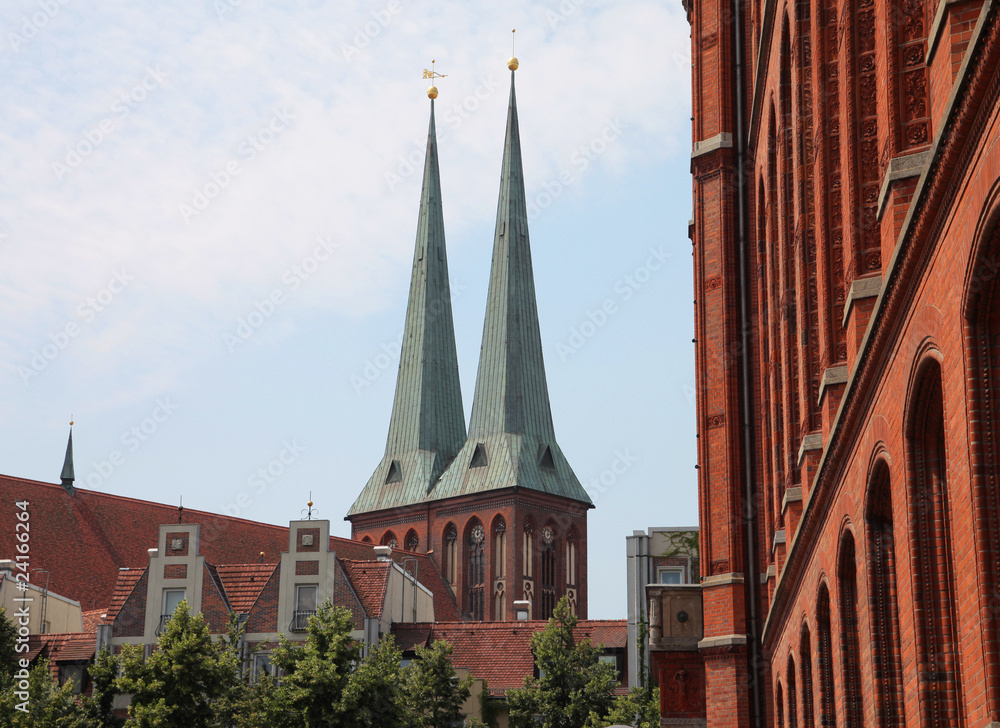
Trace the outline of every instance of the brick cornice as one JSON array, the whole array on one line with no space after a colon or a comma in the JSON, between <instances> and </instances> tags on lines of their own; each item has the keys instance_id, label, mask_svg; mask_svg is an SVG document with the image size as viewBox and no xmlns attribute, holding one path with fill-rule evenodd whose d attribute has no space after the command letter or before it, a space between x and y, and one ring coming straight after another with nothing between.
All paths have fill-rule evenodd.
<instances>
[{"instance_id":1,"label":"brick cornice","mask_svg":"<svg viewBox=\"0 0 1000 728\"><path fill-rule=\"evenodd\" d=\"M818 543L818 537L834 499L834 491L849 460L847 456L877 389L875 383L889 359L885 355L905 326L905 313L927 268L926 262L934 251L947 214L978 145L970 146L968 140L976 141L1000 93L1000 74L995 73L1000 59L1000 25L997 21L997 0L985 0L943 116L946 121L939 130L931 150L931 160L921 176L888 268L884 283L847 386L797 528L788 547L786 563L778 579L762 636L766 646L779 635L791 613L788 607L804 577L804 570Z\"/></svg>"}]
</instances>

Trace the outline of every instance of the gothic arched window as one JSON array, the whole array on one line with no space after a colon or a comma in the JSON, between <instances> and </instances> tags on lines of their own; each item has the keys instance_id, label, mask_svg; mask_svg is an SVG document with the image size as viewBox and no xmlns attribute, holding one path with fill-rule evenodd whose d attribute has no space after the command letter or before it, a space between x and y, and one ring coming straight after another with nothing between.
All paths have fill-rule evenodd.
<instances>
[{"instance_id":1,"label":"gothic arched window","mask_svg":"<svg viewBox=\"0 0 1000 728\"><path fill-rule=\"evenodd\" d=\"M505 596L506 590L506 566L507 562L506 543L506 523L503 516L497 516L493 525L494 575L494 619L502 621L506 619L506 600Z\"/></svg>"},{"instance_id":2,"label":"gothic arched window","mask_svg":"<svg viewBox=\"0 0 1000 728\"><path fill-rule=\"evenodd\" d=\"M457 530L454 524L448 524L445 529L444 536L444 574L449 584L455 585L457 578Z\"/></svg>"},{"instance_id":3,"label":"gothic arched window","mask_svg":"<svg viewBox=\"0 0 1000 728\"><path fill-rule=\"evenodd\" d=\"M417 551L419 544L419 538L416 532L412 528L407 534L404 542L406 551Z\"/></svg>"},{"instance_id":4,"label":"gothic arched window","mask_svg":"<svg viewBox=\"0 0 1000 728\"><path fill-rule=\"evenodd\" d=\"M392 531L387 531L383 536L381 540L381 545L390 547L394 549L398 548L398 541L395 535Z\"/></svg>"},{"instance_id":5,"label":"gothic arched window","mask_svg":"<svg viewBox=\"0 0 1000 728\"><path fill-rule=\"evenodd\" d=\"M541 577L542 599L540 618L546 620L551 618L556 602L556 545L555 534L551 526L546 526L542 529L541 568Z\"/></svg>"},{"instance_id":6,"label":"gothic arched window","mask_svg":"<svg viewBox=\"0 0 1000 728\"><path fill-rule=\"evenodd\" d=\"M484 619L484 589L486 577L485 546L486 537L485 530L480 522L474 520L474 525L470 528L467 542L468 554L467 564L468 570L466 582L468 591L467 605L469 614L473 620L480 621Z\"/></svg>"},{"instance_id":7,"label":"gothic arched window","mask_svg":"<svg viewBox=\"0 0 1000 728\"><path fill-rule=\"evenodd\" d=\"M841 632L841 645L846 726L863 726L863 712L860 667L859 627L857 592L857 571L854 538L849 532L844 535L840 554L839 577Z\"/></svg>"}]
</instances>

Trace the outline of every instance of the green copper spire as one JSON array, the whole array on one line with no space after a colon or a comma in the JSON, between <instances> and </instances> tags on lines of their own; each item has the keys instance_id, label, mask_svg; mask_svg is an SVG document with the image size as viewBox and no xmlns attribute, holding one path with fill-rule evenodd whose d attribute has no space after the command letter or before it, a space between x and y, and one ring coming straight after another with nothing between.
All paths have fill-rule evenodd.
<instances>
[{"instance_id":1,"label":"green copper spire","mask_svg":"<svg viewBox=\"0 0 1000 728\"><path fill-rule=\"evenodd\" d=\"M61 475L61 482L64 489L72 496L75 491L74 485L75 477L72 436L72 423L71 421L69 435L65 457Z\"/></svg>"},{"instance_id":2,"label":"green copper spire","mask_svg":"<svg viewBox=\"0 0 1000 728\"><path fill-rule=\"evenodd\" d=\"M586 493L556 443L545 374L530 251L527 213L514 81L517 60L512 58L510 95L487 307L468 441L431 494L435 499L514 486L534 489L590 503Z\"/></svg>"},{"instance_id":3,"label":"green copper spire","mask_svg":"<svg viewBox=\"0 0 1000 728\"><path fill-rule=\"evenodd\" d=\"M385 455L347 516L421 501L460 449L466 435L458 369L445 241L433 97L432 98L419 216L410 290L395 394Z\"/></svg>"}]
</instances>

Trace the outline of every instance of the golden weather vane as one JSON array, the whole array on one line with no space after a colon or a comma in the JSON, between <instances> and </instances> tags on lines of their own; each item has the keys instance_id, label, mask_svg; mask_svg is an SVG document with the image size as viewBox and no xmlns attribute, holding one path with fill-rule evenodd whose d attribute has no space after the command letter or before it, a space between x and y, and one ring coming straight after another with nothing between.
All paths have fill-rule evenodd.
<instances>
[{"instance_id":1,"label":"golden weather vane","mask_svg":"<svg viewBox=\"0 0 1000 728\"><path fill-rule=\"evenodd\" d=\"M446 77L446 75L437 73L434 69L434 65L436 61L432 59L432 70L423 69L423 79L432 79L432 84L427 93L429 98L434 99L438 97L438 90L433 84L433 79L437 78Z\"/></svg>"},{"instance_id":2,"label":"golden weather vane","mask_svg":"<svg viewBox=\"0 0 1000 728\"><path fill-rule=\"evenodd\" d=\"M514 55L515 47L515 39L516 29L512 29L512 57L509 59L507 64L509 69L512 71L516 71L519 65L518 60Z\"/></svg>"}]
</instances>

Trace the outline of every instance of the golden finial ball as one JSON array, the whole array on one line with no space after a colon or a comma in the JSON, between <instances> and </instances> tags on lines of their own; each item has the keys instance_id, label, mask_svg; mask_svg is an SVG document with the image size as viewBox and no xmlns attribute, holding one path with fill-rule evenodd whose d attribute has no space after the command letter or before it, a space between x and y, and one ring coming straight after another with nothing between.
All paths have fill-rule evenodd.
<instances>
[{"instance_id":1,"label":"golden finial ball","mask_svg":"<svg viewBox=\"0 0 1000 728\"><path fill-rule=\"evenodd\" d=\"M435 86L431 86L427 92L428 97L432 100L438 98L438 90Z\"/></svg>"},{"instance_id":2,"label":"golden finial ball","mask_svg":"<svg viewBox=\"0 0 1000 728\"><path fill-rule=\"evenodd\" d=\"M507 63L508 68L512 71L516 71L519 65L517 57L511 57Z\"/></svg>"},{"instance_id":3,"label":"golden finial ball","mask_svg":"<svg viewBox=\"0 0 1000 728\"><path fill-rule=\"evenodd\" d=\"M311 508L314 504L311 500L307 502L307 506Z\"/></svg>"}]
</instances>

